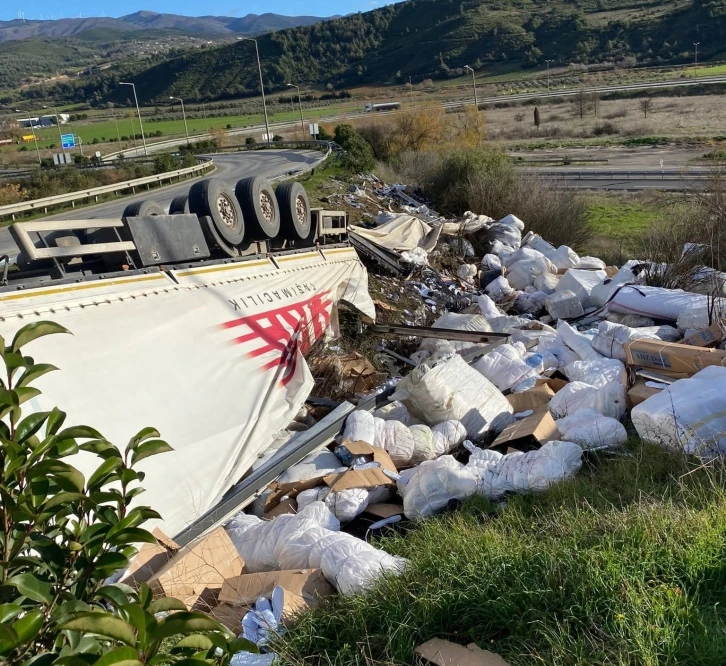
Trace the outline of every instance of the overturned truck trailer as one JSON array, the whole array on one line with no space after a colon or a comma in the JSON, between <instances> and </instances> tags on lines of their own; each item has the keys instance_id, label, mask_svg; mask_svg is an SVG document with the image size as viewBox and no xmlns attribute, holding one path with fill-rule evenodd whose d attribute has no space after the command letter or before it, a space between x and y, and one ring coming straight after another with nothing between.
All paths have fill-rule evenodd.
<instances>
[{"instance_id":1,"label":"overturned truck trailer","mask_svg":"<svg viewBox=\"0 0 726 666\"><path fill-rule=\"evenodd\" d=\"M123 251L98 246L88 234L73 234L81 243L55 243L46 236L28 244L41 222L18 223L12 232L24 252L39 257L29 260L33 272L16 271L0 290L0 334L7 339L26 323L52 319L73 333L36 339L26 351L36 359L57 365L61 370L44 376L36 383L42 394L28 403L34 412L58 407L68 413L68 424L89 424L121 448L141 428L154 425L175 451L140 462L139 467L145 474L143 503L155 508L164 517L160 527L168 534L176 534L214 506L270 444L274 434L290 422L312 390L313 381L302 353L318 338L337 334L337 308L343 301L374 318L374 307L368 293L367 274L354 249L343 242L269 251L238 257L211 258L152 266L140 257L153 255L153 248L138 247L151 229L166 243L164 229L174 229L174 215L118 219L116 229L132 233ZM98 266L108 267L108 256L119 253L133 263L113 272L97 271ZM80 453L74 462L86 475L97 466L99 459ZM69 229L95 225L98 220L63 222ZM191 223L193 216L183 213L178 221ZM134 225L147 227L145 234L133 232ZM37 267L52 258L47 272ZM336 241L346 233L337 225ZM325 218L325 211L317 211L319 222Z\"/></svg>"}]
</instances>

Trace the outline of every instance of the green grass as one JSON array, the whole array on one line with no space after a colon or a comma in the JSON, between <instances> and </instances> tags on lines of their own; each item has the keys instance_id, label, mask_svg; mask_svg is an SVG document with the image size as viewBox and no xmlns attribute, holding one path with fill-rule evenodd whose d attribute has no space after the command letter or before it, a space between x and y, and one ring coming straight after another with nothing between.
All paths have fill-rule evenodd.
<instances>
[{"instance_id":1,"label":"green grass","mask_svg":"<svg viewBox=\"0 0 726 666\"><path fill-rule=\"evenodd\" d=\"M592 224L598 236L614 239L628 238L641 233L649 227L656 216L656 211L654 207L645 204L628 202L620 199L596 198L589 203L587 215L588 222Z\"/></svg>"},{"instance_id":2,"label":"green grass","mask_svg":"<svg viewBox=\"0 0 726 666\"><path fill-rule=\"evenodd\" d=\"M726 663L726 497L722 468L692 469L683 459L655 448L630 443L627 457L603 457L584 467L574 479L542 493L511 497L499 508L480 498L466 502L461 511L426 520L403 537L386 538L381 544L389 552L409 558L411 564L402 578L385 580L367 596L337 597L327 606L303 616L275 647L287 664L412 664L414 646L436 636L465 644L471 642L499 654L515 666L550 664L561 666L702 666Z\"/></svg>"}]
</instances>

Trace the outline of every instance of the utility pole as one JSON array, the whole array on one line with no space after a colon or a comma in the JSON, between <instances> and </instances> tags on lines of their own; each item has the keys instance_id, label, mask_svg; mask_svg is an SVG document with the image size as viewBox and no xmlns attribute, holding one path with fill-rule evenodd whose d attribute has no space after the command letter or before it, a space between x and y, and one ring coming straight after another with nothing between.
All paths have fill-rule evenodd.
<instances>
[{"instance_id":1,"label":"utility pole","mask_svg":"<svg viewBox=\"0 0 726 666\"><path fill-rule=\"evenodd\" d=\"M547 70L547 87L548 93L550 90L550 63L554 61L551 59L549 59L544 62L546 62Z\"/></svg>"},{"instance_id":2,"label":"utility pole","mask_svg":"<svg viewBox=\"0 0 726 666\"><path fill-rule=\"evenodd\" d=\"M34 125L31 117L30 125L33 136L37 154L39 164L42 168L42 161L38 146L37 137L34 130Z\"/></svg>"},{"instance_id":3,"label":"utility pole","mask_svg":"<svg viewBox=\"0 0 726 666\"><path fill-rule=\"evenodd\" d=\"M132 87L137 110L139 120L140 128L144 150L145 156L148 156L148 152L146 144L142 121L138 99L136 91L135 84L131 83L123 82L119 82L119 85L126 85Z\"/></svg>"},{"instance_id":4,"label":"utility pole","mask_svg":"<svg viewBox=\"0 0 726 666\"><path fill-rule=\"evenodd\" d=\"M297 90L299 105L300 113L300 117L302 136L302 140L305 141L305 136L304 123L302 106L301 101L300 89L298 85L290 83L288 83L287 86L296 88Z\"/></svg>"},{"instance_id":5,"label":"utility pole","mask_svg":"<svg viewBox=\"0 0 726 666\"><path fill-rule=\"evenodd\" d=\"M695 42L694 45L695 49L694 58L694 78L698 79L697 78L697 65L698 47L700 43L701 42Z\"/></svg>"},{"instance_id":6,"label":"utility pole","mask_svg":"<svg viewBox=\"0 0 726 666\"><path fill-rule=\"evenodd\" d=\"M478 115L479 110L476 86L475 77L473 68L465 64L464 69L471 71L473 87L474 97L475 108Z\"/></svg>"},{"instance_id":7,"label":"utility pole","mask_svg":"<svg viewBox=\"0 0 726 666\"><path fill-rule=\"evenodd\" d=\"M117 137L120 147L121 140L119 126L118 122L118 118L114 113L114 118L117 131Z\"/></svg>"},{"instance_id":8,"label":"utility pole","mask_svg":"<svg viewBox=\"0 0 726 666\"><path fill-rule=\"evenodd\" d=\"M410 76L409 76L409 89L411 106L413 109L414 104L413 99L412 77Z\"/></svg>"},{"instance_id":9,"label":"utility pole","mask_svg":"<svg viewBox=\"0 0 726 666\"><path fill-rule=\"evenodd\" d=\"M202 108L205 121L206 131L208 134L209 132L209 126L207 117L206 112L205 105L202 101Z\"/></svg>"},{"instance_id":10,"label":"utility pole","mask_svg":"<svg viewBox=\"0 0 726 666\"><path fill-rule=\"evenodd\" d=\"M184 104L182 98L170 96L169 100L176 100L180 101L182 110L183 117L185 128L186 140L188 145L190 144L188 128L187 120L186 118Z\"/></svg>"},{"instance_id":11,"label":"utility pole","mask_svg":"<svg viewBox=\"0 0 726 666\"><path fill-rule=\"evenodd\" d=\"M269 144L271 140L266 104L262 71L257 40L253 38L241 38L241 41L250 41L254 42L258 67L259 76L265 123L267 140Z\"/></svg>"},{"instance_id":12,"label":"utility pole","mask_svg":"<svg viewBox=\"0 0 726 666\"><path fill-rule=\"evenodd\" d=\"M62 132L60 125L60 120L58 112L57 107L54 107L56 122L59 133L60 143L62 151L65 152L65 148L63 147Z\"/></svg>"}]
</instances>

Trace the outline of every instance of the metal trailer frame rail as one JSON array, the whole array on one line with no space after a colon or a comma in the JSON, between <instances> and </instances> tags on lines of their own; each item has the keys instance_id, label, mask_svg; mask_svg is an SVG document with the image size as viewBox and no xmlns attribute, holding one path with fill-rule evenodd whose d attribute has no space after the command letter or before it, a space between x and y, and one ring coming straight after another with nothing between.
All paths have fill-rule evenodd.
<instances>
[{"instance_id":1,"label":"metal trailer frame rail","mask_svg":"<svg viewBox=\"0 0 726 666\"><path fill-rule=\"evenodd\" d=\"M349 232L348 237L351 243L356 250L377 263L385 269L391 271L396 274L404 274L408 270L402 266L397 255L393 252L384 248L365 238L353 232Z\"/></svg>"},{"instance_id":2,"label":"metal trailer frame rail","mask_svg":"<svg viewBox=\"0 0 726 666\"><path fill-rule=\"evenodd\" d=\"M409 325L370 324L368 327L372 332L384 334L390 334L400 336L411 336L477 343L504 342L511 336L505 333L483 332Z\"/></svg>"},{"instance_id":3,"label":"metal trailer frame rail","mask_svg":"<svg viewBox=\"0 0 726 666\"><path fill-rule=\"evenodd\" d=\"M387 398L396 390L394 386L381 391L375 391L364 399L356 406L346 401L339 404L336 408L309 430L294 436L269 460L234 487L227 494L218 504L172 538L181 546L185 546L226 522L257 499L272 481L291 466L297 464L308 454L329 443L342 433L345 421L350 413L357 410L373 411L387 402ZM511 339L508 334L489 333L494 342L461 355L469 363ZM426 329L426 327L391 327L395 328L412 328L439 332L462 333L467 334L472 332L453 331L446 329ZM480 341L483 334L473 333Z\"/></svg>"},{"instance_id":4,"label":"metal trailer frame rail","mask_svg":"<svg viewBox=\"0 0 726 666\"><path fill-rule=\"evenodd\" d=\"M80 201L91 198L96 198L100 195L119 192L140 186L193 175L214 166L212 158L205 160L194 166L146 177L85 190L58 195L19 203L0 206L0 217L11 216L14 221L16 214L37 210L46 213L48 208L59 204Z\"/></svg>"}]
</instances>

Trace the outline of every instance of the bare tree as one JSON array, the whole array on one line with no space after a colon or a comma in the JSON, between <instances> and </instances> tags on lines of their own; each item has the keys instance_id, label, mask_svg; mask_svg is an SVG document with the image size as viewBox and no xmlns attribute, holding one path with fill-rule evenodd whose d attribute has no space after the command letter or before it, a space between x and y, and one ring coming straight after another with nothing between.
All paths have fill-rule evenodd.
<instances>
[{"instance_id":1,"label":"bare tree","mask_svg":"<svg viewBox=\"0 0 726 666\"><path fill-rule=\"evenodd\" d=\"M591 103L596 119L598 116L600 99L599 95L595 94L591 94Z\"/></svg>"},{"instance_id":2,"label":"bare tree","mask_svg":"<svg viewBox=\"0 0 726 666\"><path fill-rule=\"evenodd\" d=\"M640 110L644 113L644 117L647 118L648 113L652 110L652 98L647 97L640 100L639 105Z\"/></svg>"},{"instance_id":3,"label":"bare tree","mask_svg":"<svg viewBox=\"0 0 726 666\"><path fill-rule=\"evenodd\" d=\"M580 89L575 97L574 101L576 110L578 113L580 118L582 119L589 108L591 104L590 98L584 90Z\"/></svg>"},{"instance_id":4,"label":"bare tree","mask_svg":"<svg viewBox=\"0 0 726 666\"><path fill-rule=\"evenodd\" d=\"M540 113L538 107L534 107L534 123L537 128L541 127L540 126Z\"/></svg>"}]
</instances>

